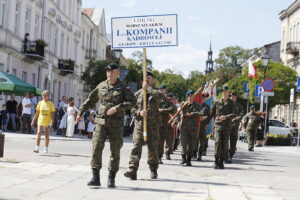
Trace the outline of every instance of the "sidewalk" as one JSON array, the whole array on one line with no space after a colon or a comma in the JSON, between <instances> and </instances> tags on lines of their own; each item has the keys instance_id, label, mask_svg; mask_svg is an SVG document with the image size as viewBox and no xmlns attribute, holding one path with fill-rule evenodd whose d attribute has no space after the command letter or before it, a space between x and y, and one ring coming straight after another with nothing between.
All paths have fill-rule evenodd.
<instances>
[{"instance_id":1,"label":"sidewalk","mask_svg":"<svg viewBox=\"0 0 300 200\"><path fill-rule=\"evenodd\" d=\"M172 156L172 160L163 160L164 164L159 166L158 174L159 178L155 180L150 180L146 157L148 151L144 146L137 181L131 181L124 177L123 173L128 169L128 161L132 146L130 138L124 138L124 145L121 152L120 170L117 175L116 181L117 189L108 189L106 185L108 172L107 167L110 153L108 142L103 153L103 168L101 172L102 187L87 187L86 183L91 177L90 167L91 139L73 138L66 138L58 136L52 136L48 154L36 154L32 152L35 135L12 134L6 133L5 157L0 159L0 200L7 200L57 200L73 200L86 199L90 200L103 199L107 200L114 199L131 200L139 199L152 200L156 199L163 200L186 200L202 199L209 200L250 200L264 199L277 200L295 200L299 199L300 176L299 171L300 159L298 159L299 154L292 152L277 153L281 147L270 147L256 148L254 152L248 152L246 143L238 143L238 151L232 163L225 166L226 170L216 170L212 169L213 161L213 141L210 141L209 146L208 156L204 156L202 162L192 161L193 167L184 167L179 165L180 157L180 152L176 151Z\"/></svg>"}]
</instances>

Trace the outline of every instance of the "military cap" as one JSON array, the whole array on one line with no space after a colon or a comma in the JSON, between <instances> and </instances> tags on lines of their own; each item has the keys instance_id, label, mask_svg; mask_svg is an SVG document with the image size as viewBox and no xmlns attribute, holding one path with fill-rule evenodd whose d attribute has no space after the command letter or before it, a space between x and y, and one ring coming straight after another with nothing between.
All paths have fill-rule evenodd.
<instances>
[{"instance_id":1,"label":"military cap","mask_svg":"<svg viewBox=\"0 0 300 200\"><path fill-rule=\"evenodd\" d=\"M187 97L195 93L195 91L190 89L190 91L189 89L186 93L186 97Z\"/></svg>"},{"instance_id":2,"label":"military cap","mask_svg":"<svg viewBox=\"0 0 300 200\"><path fill-rule=\"evenodd\" d=\"M148 70L146 75L149 76L153 76L151 77L155 78L154 74L151 72L149 71Z\"/></svg>"},{"instance_id":3,"label":"military cap","mask_svg":"<svg viewBox=\"0 0 300 200\"><path fill-rule=\"evenodd\" d=\"M119 69L119 67L114 63L109 64L106 68L106 70L110 70Z\"/></svg>"},{"instance_id":4,"label":"military cap","mask_svg":"<svg viewBox=\"0 0 300 200\"><path fill-rule=\"evenodd\" d=\"M255 110L255 106L253 105L251 105L250 108L250 110Z\"/></svg>"},{"instance_id":5,"label":"military cap","mask_svg":"<svg viewBox=\"0 0 300 200\"><path fill-rule=\"evenodd\" d=\"M168 93L166 96L166 97L173 98L176 96L172 93Z\"/></svg>"},{"instance_id":6,"label":"military cap","mask_svg":"<svg viewBox=\"0 0 300 200\"><path fill-rule=\"evenodd\" d=\"M167 88L166 85L161 85L161 87L160 85L158 89L166 89Z\"/></svg>"},{"instance_id":7,"label":"military cap","mask_svg":"<svg viewBox=\"0 0 300 200\"><path fill-rule=\"evenodd\" d=\"M229 87L227 86L223 86L222 91L227 90L229 90Z\"/></svg>"}]
</instances>

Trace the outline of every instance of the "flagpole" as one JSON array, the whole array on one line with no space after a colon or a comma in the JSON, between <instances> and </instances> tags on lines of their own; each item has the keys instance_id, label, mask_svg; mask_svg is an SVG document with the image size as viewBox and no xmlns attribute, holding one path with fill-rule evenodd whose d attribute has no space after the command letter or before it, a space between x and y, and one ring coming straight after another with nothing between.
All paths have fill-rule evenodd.
<instances>
[{"instance_id":1,"label":"flagpole","mask_svg":"<svg viewBox=\"0 0 300 200\"><path fill-rule=\"evenodd\" d=\"M143 82L146 82L147 70L147 61L146 48L143 48ZM143 117L143 135L144 141L146 144L147 140L147 115ZM147 111L147 89L143 89L143 110L146 111Z\"/></svg>"}]
</instances>

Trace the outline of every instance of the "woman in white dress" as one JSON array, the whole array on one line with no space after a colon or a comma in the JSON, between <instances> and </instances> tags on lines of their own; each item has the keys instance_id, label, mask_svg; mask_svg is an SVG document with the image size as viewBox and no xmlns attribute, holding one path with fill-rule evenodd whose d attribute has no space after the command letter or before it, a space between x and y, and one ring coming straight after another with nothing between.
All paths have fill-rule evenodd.
<instances>
[{"instance_id":1,"label":"woman in white dress","mask_svg":"<svg viewBox=\"0 0 300 200\"><path fill-rule=\"evenodd\" d=\"M70 97L69 101L69 105L67 111L68 114L67 119L67 129L66 136L69 137L73 137L74 133L75 125L75 116L78 111L79 110L75 107L74 98L72 97Z\"/></svg>"},{"instance_id":2,"label":"woman in white dress","mask_svg":"<svg viewBox=\"0 0 300 200\"><path fill-rule=\"evenodd\" d=\"M96 109L95 107L91 109L90 114L88 119L89 121L87 129L88 134L88 138L92 138L92 134L94 130L96 125L95 122L96 113Z\"/></svg>"}]
</instances>

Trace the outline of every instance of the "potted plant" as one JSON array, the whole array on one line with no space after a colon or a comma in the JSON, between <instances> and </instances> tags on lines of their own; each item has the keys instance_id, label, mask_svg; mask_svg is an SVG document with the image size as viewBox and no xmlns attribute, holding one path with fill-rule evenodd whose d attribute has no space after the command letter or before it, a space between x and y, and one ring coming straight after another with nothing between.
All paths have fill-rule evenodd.
<instances>
[{"instance_id":1,"label":"potted plant","mask_svg":"<svg viewBox=\"0 0 300 200\"><path fill-rule=\"evenodd\" d=\"M45 40L41 39L37 39L36 42L37 44L44 47L48 46L48 45Z\"/></svg>"},{"instance_id":2,"label":"potted plant","mask_svg":"<svg viewBox=\"0 0 300 200\"><path fill-rule=\"evenodd\" d=\"M3 157L4 153L4 144L5 136L1 131L0 134L0 157Z\"/></svg>"}]
</instances>

